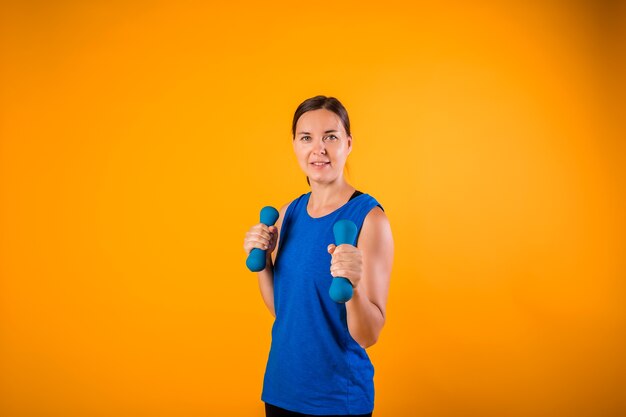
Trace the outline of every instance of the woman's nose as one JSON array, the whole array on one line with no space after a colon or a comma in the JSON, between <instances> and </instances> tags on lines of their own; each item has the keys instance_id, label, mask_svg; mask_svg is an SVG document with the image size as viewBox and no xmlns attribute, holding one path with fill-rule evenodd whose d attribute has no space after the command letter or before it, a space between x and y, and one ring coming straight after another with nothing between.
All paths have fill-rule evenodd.
<instances>
[{"instance_id":1,"label":"woman's nose","mask_svg":"<svg viewBox=\"0 0 626 417\"><path fill-rule=\"evenodd\" d=\"M322 140L317 141L314 151L315 150L317 153L322 154L326 154L325 144L323 140Z\"/></svg>"}]
</instances>

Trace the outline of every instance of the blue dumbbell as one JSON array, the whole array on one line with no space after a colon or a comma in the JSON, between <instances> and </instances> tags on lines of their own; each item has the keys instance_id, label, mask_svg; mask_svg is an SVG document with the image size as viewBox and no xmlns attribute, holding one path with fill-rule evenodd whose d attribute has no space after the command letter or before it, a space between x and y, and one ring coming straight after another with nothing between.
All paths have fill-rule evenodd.
<instances>
[{"instance_id":1,"label":"blue dumbbell","mask_svg":"<svg viewBox=\"0 0 626 417\"><path fill-rule=\"evenodd\" d=\"M266 265L266 251L258 248L253 248L250 252L246 261L246 264L250 271L255 272L263 271ZM260 211L260 222L268 226L274 225L279 216L279 212L274 207L266 206Z\"/></svg>"},{"instance_id":2,"label":"blue dumbbell","mask_svg":"<svg viewBox=\"0 0 626 417\"><path fill-rule=\"evenodd\" d=\"M357 232L357 226L350 220L340 220L333 225L333 232L335 239L335 245L348 244L355 246L356 244ZM350 300L353 295L353 288L351 283L347 278L341 277L334 277L330 287L329 294L332 300L338 303L344 303Z\"/></svg>"}]
</instances>

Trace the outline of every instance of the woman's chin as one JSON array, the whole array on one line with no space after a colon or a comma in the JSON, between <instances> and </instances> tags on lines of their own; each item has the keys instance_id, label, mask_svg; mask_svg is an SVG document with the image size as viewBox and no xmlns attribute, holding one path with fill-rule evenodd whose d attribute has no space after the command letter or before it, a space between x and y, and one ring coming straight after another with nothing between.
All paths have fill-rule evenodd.
<instances>
[{"instance_id":1,"label":"woman's chin","mask_svg":"<svg viewBox=\"0 0 626 417\"><path fill-rule=\"evenodd\" d=\"M337 178L329 175L310 175L309 173L309 181L314 182L320 184L329 184L334 182Z\"/></svg>"}]
</instances>

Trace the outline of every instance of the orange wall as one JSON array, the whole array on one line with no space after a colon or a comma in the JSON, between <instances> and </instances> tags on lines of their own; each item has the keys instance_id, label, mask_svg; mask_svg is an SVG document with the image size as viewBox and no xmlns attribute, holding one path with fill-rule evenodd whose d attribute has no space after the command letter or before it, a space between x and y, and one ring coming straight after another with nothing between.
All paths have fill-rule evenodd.
<instances>
[{"instance_id":1,"label":"orange wall","mask_svg":"<svg viewBox=\"0 0 626 417\"><path fill-rule=\"evenodd\" d=\"M624 9L581 2L442 3L389 2L227 2L223 7L204 2L20 2L0 8L0 416L262 416L260 393L272 321L261 300L254 275L244 268L243 236L265 204L279 206L309 190L291 150L290 121L297 104L315 94L334 95L344 102L353 120L354 148L349 161L351 183L381 201L391 221L397 248L386 325L378 344L369 350L376 369L376 416L521 416L614 416L626 413L625 360L626 343L623 170L625 146L615 123L617 94Z\"/></svg>"}]
</instances>

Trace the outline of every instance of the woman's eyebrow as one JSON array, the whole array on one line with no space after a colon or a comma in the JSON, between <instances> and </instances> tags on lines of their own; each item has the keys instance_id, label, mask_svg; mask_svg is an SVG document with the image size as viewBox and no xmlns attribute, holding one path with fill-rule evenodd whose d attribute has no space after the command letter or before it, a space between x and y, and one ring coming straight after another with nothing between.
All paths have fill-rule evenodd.
<instances>
[{"instance_id":1,"label":"woman's eyebrow","mask_svg":"<svg viewBox=\"0 0 626 417\"><path fill-rule=\"evenodd\" d=\"M340 131L336 130L327 130L323 133L337 133ZM300 134L308 134L306 135L310 134L310 132L306 132L302 131L297 133Z\"/></svg>"}]
</instances>

